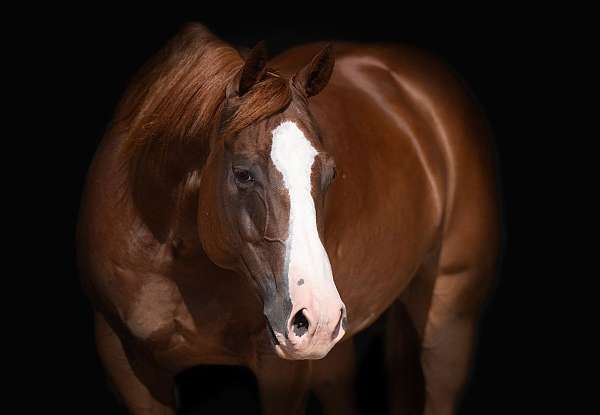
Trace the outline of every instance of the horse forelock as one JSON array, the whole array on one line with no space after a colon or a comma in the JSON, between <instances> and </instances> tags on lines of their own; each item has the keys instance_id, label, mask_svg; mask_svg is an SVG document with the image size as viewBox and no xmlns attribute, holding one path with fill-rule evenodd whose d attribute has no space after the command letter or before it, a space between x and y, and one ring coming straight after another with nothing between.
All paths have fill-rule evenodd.
<instances>
[{"instance_id":1,"label":"horse forelock","mask_svg":"<svg viewBox=\"0 0 600 415\"><path fill-rule=\"evenodd\" d=\"M255 85L243 97L236 97L228 101L224 109L225 116L221 127L220 134L224 139L234 136L244 129L253 124L283 111L288 107L292 100L292 91L288 80L279 76L274 70L270 69L266 74L264 78Z\"/></svg>"}]
</instances>

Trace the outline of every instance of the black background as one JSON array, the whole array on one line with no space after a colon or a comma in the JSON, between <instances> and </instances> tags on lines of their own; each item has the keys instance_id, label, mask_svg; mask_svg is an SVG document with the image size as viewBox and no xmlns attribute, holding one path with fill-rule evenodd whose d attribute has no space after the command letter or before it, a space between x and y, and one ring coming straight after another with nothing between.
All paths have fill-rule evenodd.
<instances>
[{"instance_id":1,"label":"black background","mask_svg":"<svg viewBox=\"0 0 600 415\"><path fill-rule=\"evenodd\" d=\"M191 10L124 13L120 10L54 10L45 17L42 13L35 37L24 37L34 23L13 33L35 51L33 91L24 108L27 112L44 113L20 128L34 137L45 168L35 172L36 200L44 200L44 219L34 222L37 233L44 236L33 245L44 258L29 259L25 266L40 268L33 323L23 327L35 340L20 374L27 397L20 402L24 410L36 405L62 412L121 413L105 382L94 348L91 309L79 287L74 252L74 234L80 195L86 170L117 102L133 73L187 21L203 22L224 40L250 47L263 38L273 55L292 45L317 40L397 41L419 46L438 54L465 79L487 114L495 135L501 170L506 237L499 283L482 320L478 350L471 381L460 414L538 413L546 408L557 409L565 394L557 385L563 381L564 352L558 350L565 337L576 330L564 315L566 305L559 300L569 296L569 288L562 289L559 263L549 265L561 223L548 230L547 221L565 203L552 197L556 190L574 186L556 175L554 160L567 149L556 139L561 133L557 124L548 129L548 119L558 119L555 101L562 87L554 75L565 55L573 53L572 44L562 36L566 15L559 20L538 10L487 8L466 13L436 9L432 4L421 11L381 8L365 11L346 4L344 11L326 13L307 5L297 4L271 8L257 4L244 11L233 5L216 12L200 5ZM187 376L197 383L185 390L200 391L226 383L226 375L214 375L208 383L198 374ZM369 353L375 363L379 357L376 341ZM364 372L368 376L382 376L375 367ZM363 381L365 385L379 385L377 378ZM559 168L570 171L572 162ZM239 404L252 405L252 398ZM375 390L372 399L381 399Z\"/></svg>"}]
</instances>

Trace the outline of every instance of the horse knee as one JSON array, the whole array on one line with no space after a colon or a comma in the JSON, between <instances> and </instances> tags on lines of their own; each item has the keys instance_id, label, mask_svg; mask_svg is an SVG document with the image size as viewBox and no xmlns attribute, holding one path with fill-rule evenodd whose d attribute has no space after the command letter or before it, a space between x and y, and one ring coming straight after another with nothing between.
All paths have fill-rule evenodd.
<instances>
[{"instance_id":1,"label":"horse knee","mask_svg":"<svg viewBox=\"0 0 600 415\"><path fill-rule=\"evenodd\" d=\"M456 349L456 354L461 350L470 350L476 330L477 322L477 318L472 316L444 315L443 317L437 318L431 318L426 325L421 340L421 347L424 352L431 350L441 350L445 349L449 352Z\"/></svg>"}]
</instances>

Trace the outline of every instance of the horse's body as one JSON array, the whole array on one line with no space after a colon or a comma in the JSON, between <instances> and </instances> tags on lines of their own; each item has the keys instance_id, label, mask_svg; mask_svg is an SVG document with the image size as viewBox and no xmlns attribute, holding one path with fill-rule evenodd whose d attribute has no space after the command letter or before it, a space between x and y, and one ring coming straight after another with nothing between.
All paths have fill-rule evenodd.
<instances>
[{"instance_id":1,"label":"horse's body","mask_svg":"<svg viewBox=\"0 0 600 415\"><path fill-rule=\"evenodd\" d=\"M310 110L322 135L323 147L334 157L338 173L324 202L324 245L329 256L336 286L348 312L345 338L322 360L283 360L274 354L263 314L263 306L250 281L213 263L206 255L196 233L196 182L188 181L176 190L150 186L138 196L146 201L142 213L136 204L118 155L129 126L116 121L104 139L91 166L82 205L79 232L79 253L84 285L96 308L98 348L111 380L130 409L136 413L173 413L173 375L197 364L230 364L247 366L256 373L265 413L300 410L304 392L313 386L327 411L351 414L352 336L371 324L394 303L406 309L423 343L421 358L427 390L425 412L450 414L466 378L478 314L493 281L499 237L499 228L494 161L488 132L482 114L458 81L436 60L413 49L396 46L335 43L336 66L328 86L310 101ZM290 77L323 46L315 44L292 49L269 62L284 77ZM401 380L391 376L392 387L402 388ZM397 359L391 345L392 366Z\"/></svg>"}]
</instances>

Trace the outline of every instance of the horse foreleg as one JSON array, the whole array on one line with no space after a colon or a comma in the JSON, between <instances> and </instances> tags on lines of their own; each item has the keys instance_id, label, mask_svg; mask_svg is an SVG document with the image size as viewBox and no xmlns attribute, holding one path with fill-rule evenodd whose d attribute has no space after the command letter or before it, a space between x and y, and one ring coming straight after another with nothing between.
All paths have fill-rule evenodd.
<instances>
[{"instance_id":1,"label":"horse foreleg","mask_svg":"<svg viewBox=\"0 0 600 415\"><path fill-rule=\"evenodd\" d=\"M422 415L424 398L423 389L423 379L420 361L420 340L409 315L401 302L396 301L387 312L386 317L385 352L385 364L386 370L389 408L391 414L412 415Z\"/></svg>"},{"instance_id":2,"label":"horse foreleg","mask_svg":"<svg viewBox=\"0 0 600 415\"><path fill-rule=\"evenodd\" d=\"M357 408L355 396L355 371L354 348L352 339L349 339L335 345L325 358L313 361L311 379L312 388L322 405L325 414L330 415L343 414L352 415L357 413Z\"/></svg>"},{"instance_id":3,"label":"horse foreleg","mask_svg":"<svg viewBox=\"0 0 600 415\"><path fill-rule=\"evenodd\" d=\"M142 358L134 362L132 357L127 355L120 339L101 314L96 313L95 321L96 341L98 352L110 382L118 395L132 414L152 414L175 415L174 388L174 382L173 377L160 371Z\"/></svg>"},{"instance_id":4,"label":"horse foreleg","mask_svg":"<svg viewBox=\"0 0 600 415\"><path fill-rule=\"evenodd\" d=\"M455 413L457 404L464 386L467 382L474 341L476 321L474 317L444 316L442 318L427 324L421 352L421 361L425 383L425 405L424 414L429 415L437 414L442 415Z\"/></svg>"},{"instance_id":5,"label":"horse foreleg","mask_svg":"<svg viewBox=\"0 0 600 415\"><path fill-rule=\"evenodd\" d=\"M304 414L307 394L309 389L310 377L310 361L306 360L299 360L295 361L282 359L275 355L262 355L254 370L258 384L262 411L263 415L269 415L290 414L288 415Z\"/></svg>"},{"instance_id":6,"label":"horse foreleg","mask_svg":"<svg viewBox=\"0 0 600 415\"><path fill-rule=\"evenodd\" d=\"M443 415L455 413L463 390L468 380L476 333L476 328L481 306L487 294L491 273L485 273L468 270L455 271L448 274L433 275L425 270L423 274L417 277L403 301L419 335L421 346L420 359L425 386L425 400L424 415Z\"/></svg>"}]
</instances>

